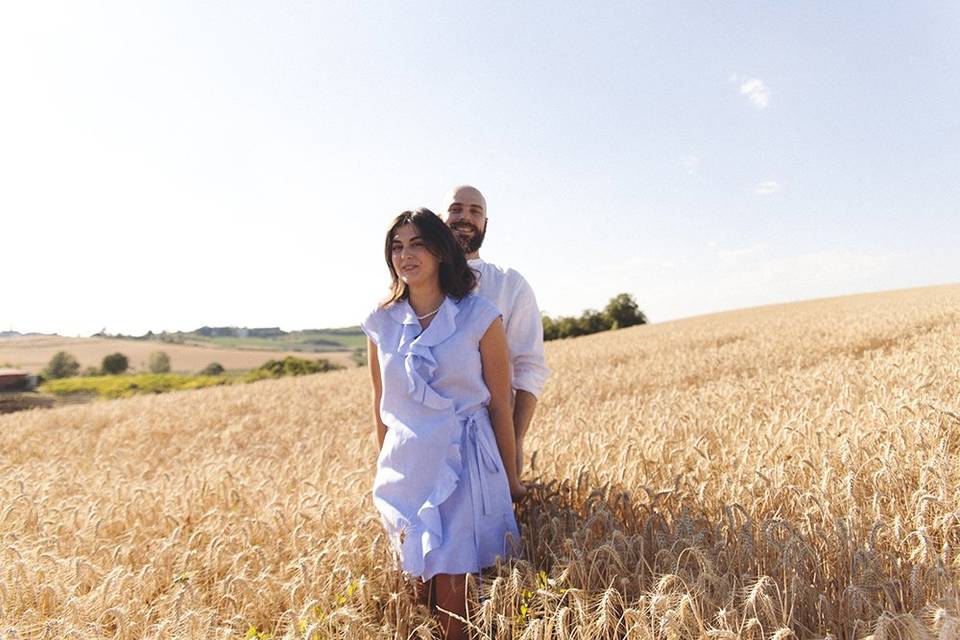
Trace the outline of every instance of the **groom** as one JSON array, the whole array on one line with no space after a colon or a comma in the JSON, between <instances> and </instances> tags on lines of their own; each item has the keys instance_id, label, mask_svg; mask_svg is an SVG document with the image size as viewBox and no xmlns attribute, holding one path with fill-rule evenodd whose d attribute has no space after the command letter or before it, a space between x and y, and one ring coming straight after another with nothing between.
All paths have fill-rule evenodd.
<instances>
[{"instance_id":1,"label":"groom","mask_svg":"<svg viewBox=\"0 0 960 640\"><path fill-rule=\"evenodd\" d=\"M508 341L512 373L512 385L515 391L513 420L516 435L517 469L519 475L523 466L523 441L534 413L536 405L550 371L545 365L541 316L532 288L519 273L511 269L504 269L481 259L479 253L487 228L486 202L482 194L473 186L456 186L449 192L443 203L442 218L451 229L463 249L470 267L479 273L478 293L493 302L501 311Z\"/></svg>"}]
</instances>

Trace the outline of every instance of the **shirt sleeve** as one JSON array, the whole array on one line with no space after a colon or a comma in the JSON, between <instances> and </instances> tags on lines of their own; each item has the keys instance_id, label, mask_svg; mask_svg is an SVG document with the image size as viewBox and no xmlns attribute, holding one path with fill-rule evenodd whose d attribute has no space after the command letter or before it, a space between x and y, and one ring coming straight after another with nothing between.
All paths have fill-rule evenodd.
<instances>
[{"instance_id":1,"label":"shirt sleeve","mask_svg":"<svg viewBox=\"0 0 960 640\"><path fill-rule=\"evenodd\" d=\"M477 332L477 340L481 339L495 319L503 316L498 307L491 301L485 297L478 294L474 294L473 306L474 326Z\"/></svg>"},{"instance_id":2,"label":"shirt sleeve","mask_svg":"<svg viewBox=\"0 0 960 640\"><path fill-rule=\"evenodd\" d=\"M380 345L382 334L381 328L382 314L379 308L370 312L360 323L360 328L375 344Z\"/></svg>"},{"instance_id":3,"label":"shirt sleeve","mask_svg":"<svg viewBox=\"0 0 960 640\"><path fill-rule=\"evenodd\" d=\"M512 385L514 389L527 391L539 399L542 393L550 371L545 364L542 321L538 305L532 288L518 273L512 272L516 279L515 294L510 317L506 327L506 331L513 368L513 376Z\"/></svg>"}]
</instances>

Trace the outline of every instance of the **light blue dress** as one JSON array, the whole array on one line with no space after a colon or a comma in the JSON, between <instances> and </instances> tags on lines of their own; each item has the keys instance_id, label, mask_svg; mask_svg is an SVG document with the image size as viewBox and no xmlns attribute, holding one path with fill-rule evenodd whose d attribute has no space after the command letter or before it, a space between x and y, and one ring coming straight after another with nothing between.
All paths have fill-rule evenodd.
<instances>
[{"instance_id":1,"label":"light blue dress","mask_svg":"<svg viewBox=\"0 0 960 640\"><path fill-rule=\"evenodd\" d=\"M500 312L492 302L474 293L458 301L448 296L427 328L422 328L411 306L405 299L370 313L360 326L376 345L382 384L380 415L388 430L378 459L373 491L374 501L404 571L427 580L437 574L477 573L483 568L519 553L519 533L513 511L508 482L487 409L491 397L482 377L479 341Z\"/></svg>"}]
</instances>

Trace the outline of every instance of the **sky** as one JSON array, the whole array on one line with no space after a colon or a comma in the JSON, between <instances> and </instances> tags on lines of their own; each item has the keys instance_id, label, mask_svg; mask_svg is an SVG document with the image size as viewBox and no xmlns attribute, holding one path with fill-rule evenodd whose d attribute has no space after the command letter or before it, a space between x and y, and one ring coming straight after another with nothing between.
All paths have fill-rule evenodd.
<instances>
[{"instance_id":1,"label":"sky","mask_svg":"<svg viewBox=\"0 0 960 640\"><path fill-rule=\"evenodd\" d=\"M438 212L451 185L473 183L487 198L489 225L482 258L519 271L532 284L542 311L556 317L602 307L617 293L631 293L653 323L745 306L960 281L960 3L559 2L2 2L0 11L0 329L80 335L193 329L202 326L278 326L287 330L354 325L385 295L389 278L381 247L389 221L402 210L424 205Z\"/></svg>"}]
</instances>

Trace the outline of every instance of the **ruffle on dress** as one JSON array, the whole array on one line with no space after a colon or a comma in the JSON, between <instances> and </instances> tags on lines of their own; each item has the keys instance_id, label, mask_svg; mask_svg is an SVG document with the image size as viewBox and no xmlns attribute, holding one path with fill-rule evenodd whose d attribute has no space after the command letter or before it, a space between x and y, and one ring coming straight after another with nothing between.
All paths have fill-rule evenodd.
<instances>
[{"instance_id":1,"label":"ruffle on dress","mask_svg":"<svg viewBox=\"0 0 960 640\"><path fill-rule=\"evenodd\" d=\"M420 536L404 535L399 541L403 569L413 575L422 576L426 566L426 558L431 551L441 548L446 541L440 506L454 493L464 472L470 475L470 496L473 514L473 545L476 557L480 556L483 517L499 513L510 513L512 509L509 493L498 494L498 488L492 485L490 475L501 473L500 454L492 431L483 427L484 423L489 424L486 409L482 408L470 415L456 417L458 439L448 446L447 456L435 479L435 487L429 497L418 509L414 523L419 522ZM466 441L460 441L459 436L464 437ZM405 528L412 525L405 523Z\"/></svg>"},{"instance_id":2,"label":"ruffle on dress","mask_svg":"<svg viewBox=\"0 0 960 640\"><path fill-rule=\"evenodd\" d=\"M412 399L432 409L443 410L453 407L453 401L437 393L429 384L438 366L432 348L450 337L456 330L455 318L459 311L458 305L449 296L444 299L438 312L426 329L422 329L414 311L406 300L397 303L389 309L391 316L403 326L397 353L403 354L409 393Z\"/></svg>"}]
</instances>

